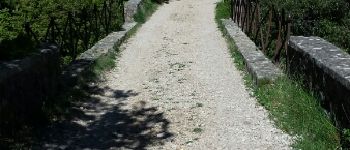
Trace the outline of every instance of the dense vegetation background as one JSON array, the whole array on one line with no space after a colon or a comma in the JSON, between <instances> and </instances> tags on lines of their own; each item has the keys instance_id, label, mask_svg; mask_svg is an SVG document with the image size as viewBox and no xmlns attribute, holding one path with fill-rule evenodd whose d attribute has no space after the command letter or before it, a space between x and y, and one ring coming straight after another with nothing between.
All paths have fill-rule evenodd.
<instances>
[{"instance_id":1,"label":"dense vegetation background","mask_svg":"<svg viewBox=\"0 0 350 150\"><path fill-rule=\"evenodd\" d=\"M55 17L55 22L58 28L64 31L63 29L68 29L72 30L77 34L74 43L78 43L79 45L77 49L78 53L86 49L88 44L81 44L85 38L89 38L87 41L93 43L100 38L92 38L90 37L95 35L102 36L109 32L120 29L123 22L123 8L122 6L123 0L0 0L0 60L9 60L15 58L19 58L27 55L34 50L38 42L43 40L49 26L51 18ZM27 33L25 26L26 23L30 25L30 28L37 37L35 38ZM73 57L69 59L74 59L74 55L63 47L63 55ZM102 32L97 33L95 32L97 28ZM71 14L73 19L69 20L69 14ZM108 8L106 13L105 11L105 3ZM96 33L91 33L93 31Z\"/></svg>"},{"instance_id":2,"label":"dense vegetation background","mask_svg":"<svg viewBox=\"0 0 350 150\"><path fill-rule=\"evenodd\" d=\"M324 38L341 48L350 53L350 0L260 0L263 7L267 8L272 6L278 9L284 9L291 14L293 25L292 29L293 35L315 36L319 36Z\"/></svg>"}]
</instances>

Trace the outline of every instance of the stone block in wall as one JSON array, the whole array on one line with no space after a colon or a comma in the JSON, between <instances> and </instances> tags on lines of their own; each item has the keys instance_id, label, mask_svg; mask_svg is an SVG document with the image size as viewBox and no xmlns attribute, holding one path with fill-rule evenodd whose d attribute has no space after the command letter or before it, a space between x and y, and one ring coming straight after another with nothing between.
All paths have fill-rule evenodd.
<instances>
[{"instance_id":1,"label":"stone block in wall","mask_svg":"<svg viewBox=\"0 0 350 150\"><path fill-rule=\"evenodd\" d=\"M137 12L142 2L142 0L129 0L129 1L125 3L124 8L124 12L125 22L128 23L134 22L134 16Z\"/></svg>"},{"instance_id":2,"label":"stone block in wall","mask_svg":"<svg viewBox=\"0 0 350 150\"><path fill-rule=\"evenodd\" d=\"M57 47L53 45L44 45L39 52L20 60L16 60L0 63L0 129L8 129L24 123L35 123L36 120L44 119L40 117L44 102L49 104L49 100L56 94L56 90L58 86L58 79L60 72L60 66L59 51ZM0 131L1 133L5 131Z\"/></svg>"},{"instance_id":3,"label":"stone block in wall","mask_svg":"<svg viewBox=\"0 0 350 150\"><path fill-rule=\"evenodd\" d=\"M315 92L320 99L322 106L329 111L337 126L348 128L350 127L350 55L322 38L316 37L312 37L292 36L289 41L289 47L287 53L287 69L288 73L297 78L301 79L306 86Z\"/></svg>"}]
</instances>

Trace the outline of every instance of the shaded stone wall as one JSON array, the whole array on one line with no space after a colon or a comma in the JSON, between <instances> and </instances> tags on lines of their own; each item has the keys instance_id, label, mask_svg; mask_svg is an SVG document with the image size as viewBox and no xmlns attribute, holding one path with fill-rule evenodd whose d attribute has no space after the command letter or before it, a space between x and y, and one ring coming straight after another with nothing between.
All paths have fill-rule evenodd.
<instances>
[{"instance_id":1,"label":"shaded stone wall","mask_svg":"<svg viewBox=\"0 0 350 150\"><path fill-rule=\"evenodd\" d=\"M295 77L300 78L304 83L308 87L315 92L320 99L323 107L327 109L338 127L345 128L350 128L350 55L323 39L318 37L309 37L295 36L290 38L289 43L289 48L287 52L287 69L288 73Z\"/></svg>"},{"instance_id":2,"label":"shaded stone wall","mask_svg":"<svg viewBox=\"0 0 350 150\"><path fill-rule=\"evenodd\" d=\"M8 62L1 62L0 65L0 130L0 134L5 131L2 130L11 128L23 123L35 123L42 113L41 113L44 103L48 103L49 98L55 95L56 90L58 87L58 79L60 72L59 55L59 51L57 47L53 45L47 45L42 47L39 53L34 54L21 60L16 60Z\"/></svg>"}]
</instances>

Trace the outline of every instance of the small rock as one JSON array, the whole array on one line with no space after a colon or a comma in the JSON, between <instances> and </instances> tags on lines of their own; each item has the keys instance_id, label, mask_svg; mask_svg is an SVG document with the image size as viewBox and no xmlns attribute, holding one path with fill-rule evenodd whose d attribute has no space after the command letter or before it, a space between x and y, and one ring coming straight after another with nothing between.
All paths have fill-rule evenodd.
<instances>
[{"instance_id":1,"label":"small rock","mask_svg":"<svg viewBox=\"0 0 350 150\"><path fill-rule=\"evenodd\" d=\"M161 138L165 137L165 133L163 131L162 133L158 133L156 136L157 138Z\"/></svg>"}]
</instances>

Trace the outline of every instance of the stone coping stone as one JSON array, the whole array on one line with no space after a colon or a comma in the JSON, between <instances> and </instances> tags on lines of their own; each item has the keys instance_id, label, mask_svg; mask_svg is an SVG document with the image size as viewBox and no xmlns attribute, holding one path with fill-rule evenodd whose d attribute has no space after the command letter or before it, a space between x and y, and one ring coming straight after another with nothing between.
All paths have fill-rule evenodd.
<instances>
[{"instance_id":1,"label":"stone coping stone","mask_svg":"<svg viewBox=\"0 0 350 150\"><path fill-rule=\"evenodd\" d=\"M350 90L350 55L342 50L331 43L319 37L311 36L313 37L293 36L289 39L289 47L308 56L313 59L313 60L318 67L321 68L335 80Z\"/></svg>"},{"instance_id":2,"label":"stone coping stone","mask_svg":"<svg viewBox=\"0 0 350 150\"><path fill-rule=\"evenodd\" d=\"M130 0L126 2L124 6L124 12L125 22L130 23L130 22L134 22L134 16L137 12L142 2L142 0Z\"/></svg>"},{"instance_id":3,"label":"stone coping stone","mask_svg":"<svg viewBox=\"0 0 350 150\"><path fill-rule=\"evenodd\" d=\"M99 41L91 48L78 56L76 60L63 71L62 76L63 80L70 86L75 84L79 76L91 66L95 61L95 60L104 55L106 55L110 52L115 51L121 44L125 39L127 37L127 33L133 28L137 25L136 21L131 23L125 23L123 26L124 31L113 32L111 33L107 36Z\"/></svg>"},{"instance_id":4,"label":"stone coping stone","mask_svg":"<svg viewBox=\"0 0 350 150\"><path fill-rule=\"evenodd\" d=\"M128 23L123 25L123 27L124 31L113 32L111 33L107 36L96 43L93 47L81 54L77 57L77 60L94 60L98 58L103 54L106 54L112 47L112 49L116 49L121 43L124 39L126 35L127 32L133 28L136 24L135 22L131 23Z\"/></svg>"},{"instance_id":5,"label":"stone coping stone","mask_svg":"<svg viewBox=\"0 0 350 150\"><path fill-rule=\"evenodd\" d=\"M332 120L337 128L341 129L346 128L350 129L350 120L349 116L350 112L350 55L329 42L319 37L311 36L312 37L292 36L289 40L289 47L287 53L287 69L289 74L303 81L304 86L312 91L316 95L320 102L321 106L327 110L329 116Z\"/></svg>"},{"instance_id":6,"label":"stone coping stone","mask_svg":"<svg viewBox=\"0 0 350 150\"><path fill-rule=\"evenodd\" d=\"M265 84L271 83L272 82L283 74L281 70L277 67L258 49L253 41L243 32L241 30L231 19L223 19L221 20L229 36L233 39L238 50L241 54L243 57L246 67L247 71L251 74L256 85L259 86Z\"/></svg>"}]
</instances>

